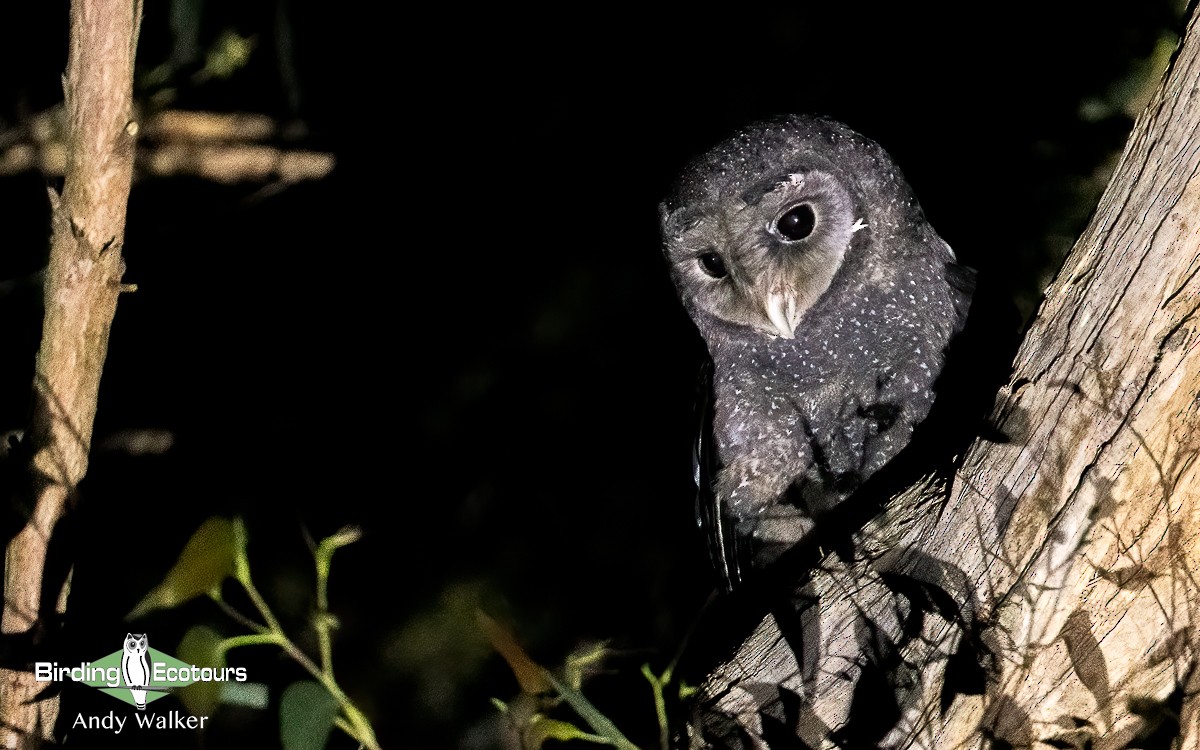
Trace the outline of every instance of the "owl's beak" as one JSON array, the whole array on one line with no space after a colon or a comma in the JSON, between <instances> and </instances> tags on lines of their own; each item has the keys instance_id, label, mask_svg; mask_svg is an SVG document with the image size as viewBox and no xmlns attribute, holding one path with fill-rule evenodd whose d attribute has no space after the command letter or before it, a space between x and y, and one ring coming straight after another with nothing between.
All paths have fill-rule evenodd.
<instances>
[{"instance_id":1,"label":"owl's beak","mask_svg":"<svg viewBox=\"0 0 1200 750\"><path fill-rule=\"evenodd\" d=\"M783 338L792 339L801 314L800 306L794 294L789 290L780 290L768 294L765 303L765 312L774 329L773 333Z\"/></svg>"}]
</instances>

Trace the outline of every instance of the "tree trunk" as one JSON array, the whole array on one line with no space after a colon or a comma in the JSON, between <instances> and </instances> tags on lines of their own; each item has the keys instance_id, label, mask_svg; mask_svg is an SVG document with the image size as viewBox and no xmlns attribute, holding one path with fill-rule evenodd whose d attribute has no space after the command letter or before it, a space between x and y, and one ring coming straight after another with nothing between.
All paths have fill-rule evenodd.
<instances>
[{"instance_id":1,"label":"tree trunk","mask_svg":"<svg viewBox=\"0 0 1200 750\"><path fill-rule=\"evenodd\" d=\"M26 441L32 454L33 494L27 525L7 544L4 572L4 605L0 628L5 635L27 634L26 643L42 641L46 616L63 607L66 582L44 580L47 549L56 525L86 471L100 380L124 268L121 254L137 127L132 118L133 63L141 11L140 0L74 0L71 5L70 49L64 86L69 132L69 152L61 198L51 190L53 208L51 248L45 282L45 318L35 374L35 409ZM51 738L57 712L57 697L35 698L47 685L37 683L29 671L0 669L0 746L27 747Z\"/></svg>"},{"instance_id":2,"label":"tree trunk","mask_svg":"<svg viewBox=\"0 0 1200 750\"><path fill-rule=\"evenodd\" d=\"M1192 613L1200 604L1200 245L1200 34L1195 13L1169 74L1138 121L1099 207L1053 284L1017 356L1011 381L998 395L992 419L1008 442L976 441L948 485L932 478L891 501L881 516L855 534L852 555L828 555L782 611L777 607L703 687L693 728L693 746L774 747L1075 748L1200 747L1200 644Z\"/></svg>"}]
</instances>

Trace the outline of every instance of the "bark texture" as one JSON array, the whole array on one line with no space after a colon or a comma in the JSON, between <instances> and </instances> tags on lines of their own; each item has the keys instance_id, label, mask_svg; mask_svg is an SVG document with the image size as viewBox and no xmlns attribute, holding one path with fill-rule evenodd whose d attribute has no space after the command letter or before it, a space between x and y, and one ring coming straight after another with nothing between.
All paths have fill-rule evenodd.
<instances>
[{"instance_id":1,"label":"bark texture","mask_svg":"<svg viewBox=\"0 0 1200 750\"><path fill-rule=\"evenodd\" d=\"M32 452L33 494L28 522L8 544L5 561L5 602L0 628L5 634L26 633L36 643L47 613L53 613L64 597L56 595L65 582L43 581L48 542L86 471L100 379L124 269L121 253L137 126L132 119L133 64L142 4L135 0L76 0L71 4L69 57L63 84L69 123L69 151L62 196L50 191L53 208L51 248L45 283L45 316L35 375L35 408L27 440ZM45 685L35 682L30 672L0 669L0 746L27 747L51 736L57 712L57 698L33 700Z\"/></svg>"},{"instance_id":2,"label":"bark texture","mask_svg":"<svg viewBox=\"0 0 1200 750\"><path fill-rule=\"evenodd\" d=\"M1137 123L1099 207L1053 284L1017 357L1012 380L998 395L993 420L1009 441L975 443L949 484L932 479L890 502L884 514L854 535L854 555L828 556L780 612L777 607L704 686L692 737L693 746L788 747L1062 748L1200 747L1200 637L1200 242L1200 33L1194 13L1186 37L1162 85Z\"/></svg>"}]
</instances>

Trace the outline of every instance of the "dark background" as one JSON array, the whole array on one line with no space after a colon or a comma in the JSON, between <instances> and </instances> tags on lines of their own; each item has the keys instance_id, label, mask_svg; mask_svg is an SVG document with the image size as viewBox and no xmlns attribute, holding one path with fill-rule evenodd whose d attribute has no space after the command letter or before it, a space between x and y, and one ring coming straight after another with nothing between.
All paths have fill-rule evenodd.
<instances>
[{"instance_id":1,"label":"dark background","mask_svg":"<svg viewBox=\"0 0 1200 750\"><path fill-rule=\"evenodd\" d=\"M97 451L67 538L76 561L69 615L54 646L59 662L89 660L111 652L127 630L148 632L152 647L172 653L184 629L200 621L241 632L204 600L130 624L121 618L161 578L194 528L210 514L245 516L258 586L298 634L312 608L311 560L304 541L358 523L365 539L335 556L330 603L343 624L335 648L338 678L374 721L385 747L490 747L500 724L488 697L511 698L517 683L475 632L476 606L509 625L538 661L552 667L581 642L608 640L616 653L588 690L637 743L653 740L653 710L639 664L666 665L713 583L692 522L689 448L694 384L703 346L677 302L659 252L655 206L684 162L750 119L786 112L827 113L881 143L902 167L937 231L1030 314L1045 281L1082 226L1180 27L1178 2L1018 2L996 7L829 3L733 4L717 12L597 6L535 12L503 7L379 11L282 0L275 2L148 3L139 52L140 96L153 94L143 75L173 54L170 7L200 8L202 47L229 29L256 40L248 65L227 80L191 81L199 61L180 66L173 107L268 113L289 127L280 145L333 151L339 163L330 178L267 193L257 184L221 186L193 178L139 179L131 195L125 257L138 292L121 298L100 397L95 445L120 429L160 428L176 437L170 452L149 458ZM20 9L0 59L0 124L8 131L58 101L66 51L66 3L30 3ZM5 233L0 278L21 278L44 264L49 230L45 187L61 180L32 172L0 179ZM34 290L0 297L0 431L25 424L40 315ZM278 735L275 713L222 707L206 735L179 734L180 744L270 746ZM233 654L273 694L301 673L265 647ZM63 714L90 709L96 693L67 690ZM70 743L100 745L112 738L76 733Z\"/></svg>"}]
</instances>

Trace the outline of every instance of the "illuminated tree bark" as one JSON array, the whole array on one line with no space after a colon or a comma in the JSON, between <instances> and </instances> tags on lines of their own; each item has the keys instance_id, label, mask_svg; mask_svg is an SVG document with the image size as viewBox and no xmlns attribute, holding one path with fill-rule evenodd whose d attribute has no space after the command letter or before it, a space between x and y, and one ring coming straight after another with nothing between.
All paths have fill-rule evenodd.
<instances>
[{"instance_id":1,"label":"illuminated tree bark","mask_svg":"<svg viewBox=\"0 0 1200 750\"><path fill-rule=\"evenodd\" d=\"M122 253L127 199L131 182L137 124L132 119L133 64L141 12L141 0L75 0L71 3L69 56L63 83L69 132L68 157L61 196L51 191L53 208L51 248L45 282L45 315L35 374L35 407L27 437L33 478L27 524L9 542L5 557L4 606L0 629L11 641L19 633L35 646L45 635L47 617L65 605L66 582L44 580L47 547L59 520L66 514L75 490L86 473L99 385L124 268ZM35 682L30 671L0 670L0 746L28 747L50 738L57 713L57 698L34 699L45 685Z\"/></svg>"}]
</instances>

